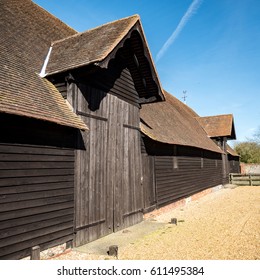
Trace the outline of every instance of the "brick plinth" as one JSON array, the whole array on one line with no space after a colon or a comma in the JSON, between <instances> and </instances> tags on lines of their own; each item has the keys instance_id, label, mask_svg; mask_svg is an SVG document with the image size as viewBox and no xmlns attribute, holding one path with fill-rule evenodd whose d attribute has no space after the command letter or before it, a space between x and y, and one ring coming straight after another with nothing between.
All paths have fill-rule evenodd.
<instances>
[{"instance_id":1,"label":"brick plinth","mask_svg":"<svg viewBox=\"0 0 260 280\"><path fill-rule=\"evenodd\" d=\"M217 191L223 187L222 185L214 187L210 188L209 188L193 195L189 197L185 198L170 204L154 210L151 212L144 214L144 220L151 219L159 215L167 212L173 209L180 207L184 207L191 201L195 201L213 192Z\"/></svg>"}]
</instances>

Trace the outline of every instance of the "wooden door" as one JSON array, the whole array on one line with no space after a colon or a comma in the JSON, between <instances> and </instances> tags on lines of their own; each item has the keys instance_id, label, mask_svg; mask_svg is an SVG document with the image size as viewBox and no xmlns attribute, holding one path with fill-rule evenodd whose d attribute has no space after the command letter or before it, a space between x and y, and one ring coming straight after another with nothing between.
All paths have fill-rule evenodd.
<instances>
[{"instance_id":1,"label":"wooden door","mask_svg":"<svg viewBox=\"0 0 260 280\"><path fill-rule=\"evenodd\" d=\"M97 239L102 236L109 234L113 231L113 217L109 214L112 208L112 203L110 198L108 197L112 195L109 189L108 172L107 146L108 140L108 121L98 119L91 117L86 117L82 116L82 118L91 131L82 132L79 136L78 141L82 141L84 144L84 149L77 150L76 154L75 177L75 228L76 236L75 245L78 246L90 241Z\"/></svg>"},{"instance_id":2,"label":"wooden door","mask_svg":"<svg viewBox=\"0 0 260 280\"><path fill-rule=\"evenodd\" d=\"M110 195L108 197L112 206L112 210L108 214L111 221L111 214L113 217L113 231L117 231L142 221L142 197L143 197L141 185L141 159L140 142L139 119L139 108L128 103L114 96L111 97L109 120L108 158L109 190Z\"/></svg>"},{"instance_id":3,"label":"wooden door","mask_svg":"<svg viewBox=\"0 0 260 280\"><path fill-rule=\"evenodd\" d=\"M141 186L141 168L140 137L140 133L137 127L127 125L126 123L121 126L122 135L121 136L123 141L121 148L122 160L117 162L120 166L120 175L115 185L114 202L115 200L114 217L114 231L116 231L128 227L137 223L141 221L143 216L143 192Z\"/></svg>"},{"instance_id":4,"label":"wooden door","mask_svg":"<svg viewBox=\"0 0 260 280\"><path fill-rule=\"evenodd\" d=\"M78 112L89 128L89 131L81 132L78 137L78 145L80 148L76 151L75 180L76 187L75 194L75 230L76 234L75 243L75 247L96 239L134 224L142 220L142 203L141 174L141 159L139 121L139 108L124 101L115 96L108 94L102 101L100 105L100 110L95 112L86 112L87 108L79 107Z\"/></svg>"}]
</instances>

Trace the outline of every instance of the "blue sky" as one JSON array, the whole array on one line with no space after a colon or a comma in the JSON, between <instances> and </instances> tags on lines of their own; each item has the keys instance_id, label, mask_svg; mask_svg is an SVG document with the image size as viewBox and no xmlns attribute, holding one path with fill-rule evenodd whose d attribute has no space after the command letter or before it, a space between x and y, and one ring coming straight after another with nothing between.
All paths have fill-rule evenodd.
<instances>
[{"instance_id":1,"label":"blue sky","mask_svg":"<svg viewBox=\"0 0 260 280\"><path fill-rule=\"evenodd\" d=\"M111 21L135 14L139 14L150 49L163 87L182 101L183 91L186 91L187 99L187 104L201 116L215 115L232 113L234 116L236 132L238 141L245 141L247 137L251 137L260 124L260 0L254 0L137 0L57 0L53 1L45 0L33 0L38 4L78 31L81 32ZM169 45L164 47L167 40Z\"/></svg>"}]
</instances>

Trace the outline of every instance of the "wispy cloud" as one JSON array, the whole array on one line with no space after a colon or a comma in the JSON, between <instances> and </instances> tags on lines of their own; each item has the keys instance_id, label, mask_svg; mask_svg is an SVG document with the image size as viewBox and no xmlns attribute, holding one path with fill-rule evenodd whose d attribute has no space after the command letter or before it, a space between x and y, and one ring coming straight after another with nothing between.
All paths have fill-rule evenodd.
<instances>
[{"instance_id":1,"label":"wispy cloud","mask_svg":"<svg viewBox=\"0 0 260 280\"><path fill-rule=\"evenodd\" d=\"M161 48L156 56L156 60L157 62L160 60L167 50L173 43L176 39L187 23L196 12L200 6L203 0L193 0L193 1L180 21L177 27Z\"/></svg>"}]
</instances>

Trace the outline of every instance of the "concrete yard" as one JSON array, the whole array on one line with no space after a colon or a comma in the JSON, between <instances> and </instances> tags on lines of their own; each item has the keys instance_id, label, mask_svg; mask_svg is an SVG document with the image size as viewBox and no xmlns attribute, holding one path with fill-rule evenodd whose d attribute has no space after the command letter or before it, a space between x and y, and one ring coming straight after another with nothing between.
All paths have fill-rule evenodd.
<instances>
[{"instance_id":1,"label":"concrete yard","mask_svg":"<svg viewBox=\"0 0 260 280\"><path fill-rule=\"evenodd\" d=\"M226 188L209 194L196 201L192 201L184 207L179 207L164 213L140 224L103 238L78 248L72 250L54 259L111 259L107 254L108 246L116 244L119 246L118 259L137 260L161 260L180 259L247 260L260 260L260 187L254 186L242 186L244 187ZM171 218L177 218L177 225L170 224Z\"/></svg>"}]
</instances>

